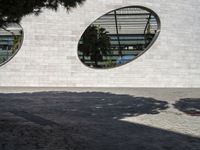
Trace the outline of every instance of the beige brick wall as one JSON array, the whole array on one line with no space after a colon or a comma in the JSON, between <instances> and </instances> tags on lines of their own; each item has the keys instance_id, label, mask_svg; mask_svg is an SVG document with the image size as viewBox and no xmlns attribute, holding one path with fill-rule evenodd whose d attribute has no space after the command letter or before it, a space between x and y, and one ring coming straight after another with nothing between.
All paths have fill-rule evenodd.
<instances>
[{"instance_id":1,"label":"beige brick wall","mask_svg":"<svg viewBox=\"0 0 200 150\"><path fill-rule=\"evenodd\" d=\"M14 58L6 64L0 67L0 86L29 86L52 87L200 87L200 4L200 0L87 0L84 4L68 13L63 8L57 12L46 10L39 16L31 15L24 17L21 24L24 30L25 36L22 47ZM130 5L139 5L147 7L155 11L159 16L161 20L161 33L154 45L143 55L134 61L126 65L112 69L98 70L89 68L82 64L77 55L77 47L79 39L87 26L99 17L111 10Z\"/></svg>"}]
</instances>

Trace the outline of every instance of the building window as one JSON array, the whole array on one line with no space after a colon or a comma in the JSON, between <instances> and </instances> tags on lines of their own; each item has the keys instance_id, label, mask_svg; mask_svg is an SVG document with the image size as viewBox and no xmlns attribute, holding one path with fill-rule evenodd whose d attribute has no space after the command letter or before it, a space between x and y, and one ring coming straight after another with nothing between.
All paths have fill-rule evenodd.
<instances>
[{"instance_id":1,"label":"building window","mask_svg":"<svg viewBox=\"0 0 200 150\"><path fill-rule=\"evenodd\" d=\"M1 27L0 28L0 66L4 64L10 60L18 51L20 48L22 44L23 38L23 30L21 26L15 23L9 23Z\"/></svg>"},{"instance_id":2,"label":"building window","mask_svg":"<svg viewBox=\"0 0 200 150\"><path fill-rule=\"evenodd\" d=\"M158 15L150 9L139 6L130 6L132 7L127 7L114 10L106 14L99 18L95 21L86 29L81 38L78 45L78 55L80 60L87 66L94 68L101 68L103 69L116 67L127 63L139 57L154 43L158 36L160 31L160 21Z\"/></svg>"}]
</instances>

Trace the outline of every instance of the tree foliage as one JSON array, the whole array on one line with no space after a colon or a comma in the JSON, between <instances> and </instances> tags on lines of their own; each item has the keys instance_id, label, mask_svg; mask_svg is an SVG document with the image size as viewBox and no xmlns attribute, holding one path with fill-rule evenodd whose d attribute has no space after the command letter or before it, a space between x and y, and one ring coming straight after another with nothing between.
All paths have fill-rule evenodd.
<instances>
[{"instance_id":1,"label":"tree foliage","mask_svg":"<svg viewBox=\"0 0 200 150\"><path fill-rule=\"evenodd\" d=\"M4 26L8 23L14 22L19 23L24 16L31 14L39 15L42 11L43 8L46 8L51 9L56 11L58 9L59 5L63 6L68 10L75 7L79 4L82 4L83 1L86 1L84 0L0 0L0 27Z\"/></svg>"},{"instance_id":2,"label":"tree foliage","mask_svg":"<svg viewBox=\"0 0 200 150\"><path fill-rule=\"evenodd\" d=\"M84 43L79 45L79 50L83 52L83 55L89 55L91 56L91 60L95 61L95 67L99 66L97 65L98 61L101 61L103 55L104 56L105 56L110 53L110 36L109 38L108 33L105 28L100 27L92 25L87 28L82 37L82 42Z\"/></svg>"}]
</instances>

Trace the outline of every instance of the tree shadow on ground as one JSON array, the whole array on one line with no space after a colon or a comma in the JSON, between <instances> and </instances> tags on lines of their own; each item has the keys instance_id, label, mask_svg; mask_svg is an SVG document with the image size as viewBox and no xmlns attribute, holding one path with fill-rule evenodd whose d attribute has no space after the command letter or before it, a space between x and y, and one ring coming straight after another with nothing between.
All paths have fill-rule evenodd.
<instances>
[{"instance_id":1,"label":"tree shadow on ground","mask_svg":"<svg viewBox=\"0 0 200 150\"><path fill-rule=\"evenodd\" d=\"M128 95L120 95L108 93L94 92L86 93L64 92L41 92L29 94L28 93L18 94L0 94L1 115L0 116L0 149L5 150L9 149L24 150L34 150L38 149L45 150L53 150L57 149L62 150L181 150L196 150L200 148L200 139L164 130L138 124L125 122L119 120L125 117L135 116L147 114L158 114L160 111L168 108L168 103L164 101L159 101L152 98L136 97Z\"/></svg>"},{"instance_id":2,"label":"tree shadow on ground","mask_svg":"<svg viewBox=\"0 0 200 150\"><path fill-rule=\"evenodd\" d=\"M174 104L174 107L180 111L184 112L186 114L193 116L200 116L200 98L184 98L186 99L181 99Z\"/></svg>"}]
</instances>

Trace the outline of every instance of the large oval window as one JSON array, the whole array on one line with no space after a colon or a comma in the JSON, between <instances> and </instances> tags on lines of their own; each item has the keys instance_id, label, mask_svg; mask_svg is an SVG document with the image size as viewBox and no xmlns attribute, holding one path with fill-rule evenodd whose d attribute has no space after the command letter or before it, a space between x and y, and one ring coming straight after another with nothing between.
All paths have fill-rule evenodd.
<instances>
[{"instance_id":1,"label":"large oval window","mask_svg":"<svg viewBox=\"0 0 200 150\"><path fill-rule=\"evenodd\" d=\"M9 23L5 25L4 24L1 28L0 26L0 65L2 65L9 61L17 52L21 46L23 39L23 30L21 26L16 23Z\"/></svg>"},{"instance_id":2,"label":"large oval window","mask_svg":"<svg viewBox=\"0 0 200 150\"><path fill-rule=\"evenodd\" d=\"M145 52L154 42L157 38L160 30L160 22L159 18L157 14L151 10L143 7L137 6L127 7L118 9L110 12L106 14L99 18L95 21L86 29L81 38L79 42L78 49L78 55L80 60L87 66L94 68L110 68L119 66L127 63L135 59Z\"/></svg>"}]
</instances>

